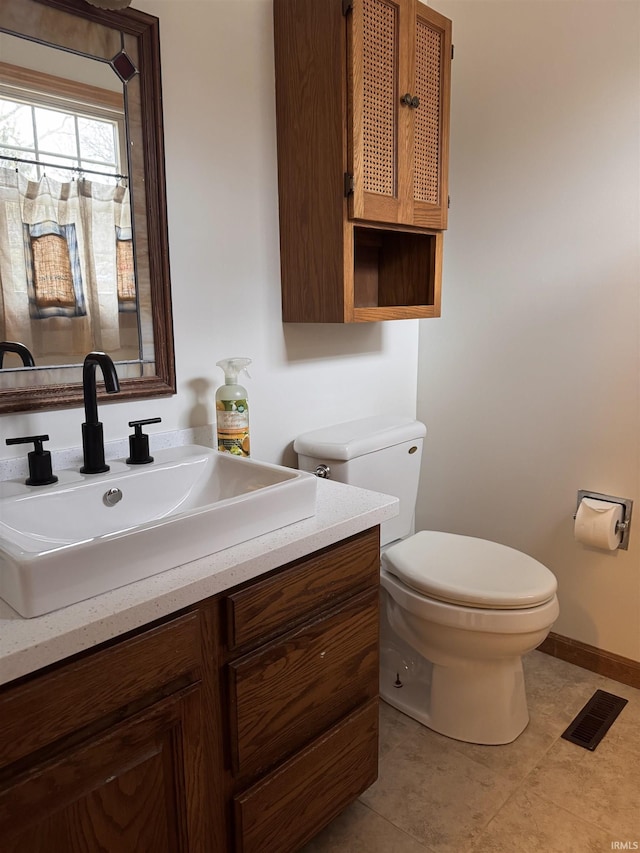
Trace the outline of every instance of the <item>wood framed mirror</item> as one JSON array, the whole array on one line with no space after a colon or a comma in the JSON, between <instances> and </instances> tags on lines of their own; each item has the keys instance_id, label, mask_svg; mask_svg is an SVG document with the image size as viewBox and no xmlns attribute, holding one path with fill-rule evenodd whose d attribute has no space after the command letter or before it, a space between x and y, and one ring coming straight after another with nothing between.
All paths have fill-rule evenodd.
<instances>
[{"instance_id":1,"label":"wood framed mirror","mask_svg":"<svg viewBox=\"0 0 640 853\"><path fill-rule=\"evenodd\" d=\"M0 371L0 414L82 405L82 364L87 351L103 350L113 357L120 380L119 400L170 395L176 391L165 185L163 126L158 18L136 10L106 11L79 0L0 0L0 172L3 176L0 199L0 341L22 342L32 354L34 365L24 364L12 351L5 353ZM79 127L108 125L112 116L90 115L84 106L102 91L107 113L121 113L121 131L108 131L118 151L113 164L103 151L92 150L83 161L82 139L76 153L61 149L62 123L52 130L51 116L75 123L72 135L80 139ZM87 234L96 232L97 213L58 216L57 210L77 197L79 206L117 197L125 226L114 228L106 250L90 245ZM48 278L69 285L70 294L45 293L46 276L42 258L53 252L70 256L64 271ZM37 193L45 178L59 221L51 223L38 207L46 206ZM23 244L15 262L7 263L8 250L3 242L8 232ZM39 120L47 130L42 145L28 126L37 127ZM5 198L12 198L13 230L8 220ZM15 186L28 202L13 203ZM15 116L27 110L31 118L21 125ZM25 281L13 272L16 267L26 271Z\"/></svg>"}]
</instances>

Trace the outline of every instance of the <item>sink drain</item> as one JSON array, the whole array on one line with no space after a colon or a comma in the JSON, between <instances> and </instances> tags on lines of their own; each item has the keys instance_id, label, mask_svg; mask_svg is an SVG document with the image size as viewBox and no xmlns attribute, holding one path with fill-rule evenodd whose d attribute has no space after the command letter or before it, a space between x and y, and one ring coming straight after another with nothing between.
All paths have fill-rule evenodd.
<instances>
[{"instance_id":1,"label":"sink drain","mask_svg":"<svg viewBox=\"0 0 640 853\"><path fill-rule=\"evenodd\" d=\"M110 507L114 506L121 500L123 496L122 491L118 488L111 488L105 493L103 497L103 501L105 505Z\"/></svg>"}]
</instances>

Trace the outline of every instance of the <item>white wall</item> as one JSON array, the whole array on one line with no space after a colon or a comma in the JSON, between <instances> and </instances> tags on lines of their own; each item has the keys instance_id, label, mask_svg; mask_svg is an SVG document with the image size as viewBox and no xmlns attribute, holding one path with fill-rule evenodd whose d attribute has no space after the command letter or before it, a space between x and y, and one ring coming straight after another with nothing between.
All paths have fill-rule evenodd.
<instances>
[{"instance_id":1,"label":"white wall","mask_svg":"<svg viewBox=\"0 0 640 853\"><path fill-rule=\"evenodd\" d=\"M561 612L555 632L640 661L640 224L639 205L640 3L623 1L441 0L433 4L454 21L451 180L452 207L445 249L442 320L420 323L418 416L428 424L418 525L495 539L530 553L550 567L558 577ZM636 502L629 550L612 553L589 549L573 541L573 515L579 488L631 498Z\"/></svg>"},{"instance_id":2,"label":"white wall","mask_svg":"<svg viewBox=\"0 0 640 853\"><path fill-rule=\"evenodd\" d=\"M178 388L176 397L133 403L100 404L100 414L107 441L128 435L127 421L139 417L161 415L162 425L150 428L150 432L214 423L213 395L223 376L215 364L220 358L238 355L254 359L248 382L251 410L252 454L264 460L296 464L290 444L300 431L385 410L414 417L417 373L418 322L407 321L349 327L282 325L280 307L272 15L272 0L136 0L135 7L160 17L171 264ZM5 416L0 419L0 459L20 455L25 448L6 448L3 437L48 432L52 449L79 445L82 409L61 411Z\"/></svg>"},{"instance_id":3,"label":"white wall","mask_svg":"<svg viewBox=\"0 0 640 853\"><path fill-rule=\"evenodd\" d=\"M415 415L417 376L419 415L428 426L418 524L487 537L524 549L550 566L559 578L562 614L555 631L640 661L640 433L639 234L638 2L437 0L433 5L454 20L453 100L450 231L446 236L442 319L356 326L282 326L280 314L271 0L136 0L135 6L160 18L178 394L174 398L100 406L107 441L127 435L127 420L159 414L166 430L213 423L213 394L222 378L214 362L232 354L254 358L250 391L253 453L257 458L294 463L290 443L300 430L381 411ZM633 498L637 507L629 551L608 555L573 543L571 518L580 487ZM53 449L79 445L82 409L2 416L0 459L25 452L3 445L6 436L49 432Z\"/></svg>"}]
</instances>

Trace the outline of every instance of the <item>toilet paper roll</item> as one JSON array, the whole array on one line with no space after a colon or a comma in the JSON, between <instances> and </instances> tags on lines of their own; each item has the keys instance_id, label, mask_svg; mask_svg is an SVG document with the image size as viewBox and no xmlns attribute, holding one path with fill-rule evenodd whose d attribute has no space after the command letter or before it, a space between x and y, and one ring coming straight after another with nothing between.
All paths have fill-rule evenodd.
<instances>
[{"instance_id":1,"label":"toilet paper roll","mask_svg":"<svg viewBox=\"0 0 640 853\"><path fill-rule=\"evenodd\" d=\"M614 550L619 546L622 539L622 531L616 532L617 524L623 520L623 509L622 504L586 497L581 500L575 517L574 534L577 541L592 547L608 550Z\"/></svg>"}]
</instances>

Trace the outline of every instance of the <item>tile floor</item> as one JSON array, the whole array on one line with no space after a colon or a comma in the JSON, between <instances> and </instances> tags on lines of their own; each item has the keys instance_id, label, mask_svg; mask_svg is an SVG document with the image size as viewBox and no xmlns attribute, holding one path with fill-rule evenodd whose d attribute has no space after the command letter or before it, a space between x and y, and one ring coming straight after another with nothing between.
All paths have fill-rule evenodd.
<instances>
[{"instance_id":1,"label":"tile floor","mask_svg":"<svg viewBox=\"0 0 640 853\"><path fill-rule=\"evenodd\" d=\"M531 722L516 742L503 746L481 746L461 743L436 734L381 702L379 780L304 849L304 853L525 853L603 853L610 850L640 850L640 691L536 651L525 657L525 673ZM597 688L630 700L593 753L559 737Z\"/></svg>"}]
</instances>

